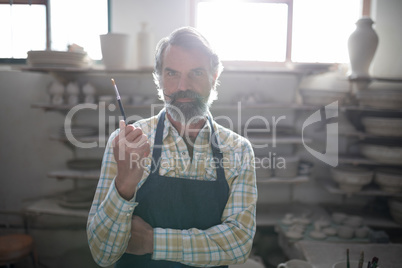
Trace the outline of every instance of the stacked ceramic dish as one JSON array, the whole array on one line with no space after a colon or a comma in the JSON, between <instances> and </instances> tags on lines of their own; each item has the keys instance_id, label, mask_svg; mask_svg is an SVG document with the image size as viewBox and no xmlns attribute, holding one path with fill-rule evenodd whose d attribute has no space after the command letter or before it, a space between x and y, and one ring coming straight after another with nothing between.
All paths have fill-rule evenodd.
<instances>
[{"instance_id":1,"label":"stacked ceramic dish","mask_svg":"<svg viewBox=\"0 0 402 268\"><path fill-rule=\"evenodd\" d=\"M392 217L397 223L402 224L402 199L398 199L394 198L395 199L389 199L388 202L390 213Z\"/></svg>"},{"instance_id":2,"label":"stacked ceramic dish","mask_svg":"<svg viewBox=\"0 0 402 268\"><path fill-rule=\"evenodd\" d=\"M373 89L363 90L356 93L356 97L360 105L373 108L384 109L401 109L402 105L402 90L391 89L387 90Z\"/></svg>"},{"instance_id":3,"label":"stacked ceramic dish","mask_svg":"<svg viewBox=\"0 0 402 268\"><path fill-rule=\"evenodd\" d=\"M380 163L385 164L401 164L402 162L402 146L398 145L388 145L376 144L372 144L366 143L368 144L362 144L360 147L361 154L366 157L372 160L374 160Z\"/></svg>"},{"instance_id":4,"label":"stacked ceramic dish","mask_svg":"<svg viewBox=\"0 0 402 268\"><path fill-rule=\"evenodd\" d=\"M334 181L338 183L340 189L348 193L352 193L357 192L361 190L363 186L368 185L373 179L374 172L366 168L360 167L349 166L345 165L346 166L341 166L331 169L331 174Z\"/></svg>"},{"instance_id":5,"label":"stacked ceramic dish","mask_svg":"<svg viewBox=\"0 0 402 268\"><path fill-rule=\"evenodd\" d=\"M89 65L90 61L88 57L86 52L81 52L59 51L29 51L28 53L27 62L29 66L36 67L86 67Z\"/></svg>"},{"instance_id":6,"label":"stacked ceramic dish","mask_svg":"<svg viewBox=\"0 0 402 268\"><path fill-rule=\"evenodd\" d=\"M402 192L402 171L401 169L393 168L381 168L383 169L378 169L375 171L375 175L374 179L375 183L379 185L380 188L384 191L394 193Z\"/></svg>"},{"instance_id":7,"label":"stacked ceramic dish","mask_svg":"<svg viewBox=\"0 0 402 268\"><path fill-rule=\"evenodd\" d=\"M300 93L302 98L303 103L309 105L326 105L331 103L337 101L339 105L347 102L349 96L349 92L339 91L326 90L308 89L300 89Z\"/></svg>"},{"instance_id":8,"label":"stacked ceramic dish","mask_svg":"<svg viewBox=\"0 0 402 268\"><path fill-rule=\"evenodd\" d=\"M369 133L375 135L381 136L398 137L402 137L402 118L375 117L365 117L362 119L362 123L365 129L366 133Z\"/></svg>"},{"instance_id":9,"label":"stacked ceramic dish","mask_svg":"<svg viewBox=\"0 0 402 268\"><path fill-rule=\"evenodd\" d=\"M81 189L73 190L64 194L60 199L58 203L61 207L63 207L71 209L89 209L92 203L93 198L95 191L95 189L89 188L87 189Z\"/></svg>"}]
</instances>

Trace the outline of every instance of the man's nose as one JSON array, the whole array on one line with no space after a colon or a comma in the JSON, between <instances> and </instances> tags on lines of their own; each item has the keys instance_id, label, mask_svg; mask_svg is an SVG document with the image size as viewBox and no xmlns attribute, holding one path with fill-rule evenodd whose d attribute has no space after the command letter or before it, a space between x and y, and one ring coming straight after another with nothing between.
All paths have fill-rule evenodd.
<instances>
[{"instance_id":1,"label":"man's nose","mask_svg":"<svg viewBox=\"0 0 402 268\"><path fill-rule=\"evenodd\" d=\"M181 75L178 82L177 89L183 91L189 90L193 89L191 87L192 85L190 77L189 77L186 75Z\"/></svg>"}]
</instances>

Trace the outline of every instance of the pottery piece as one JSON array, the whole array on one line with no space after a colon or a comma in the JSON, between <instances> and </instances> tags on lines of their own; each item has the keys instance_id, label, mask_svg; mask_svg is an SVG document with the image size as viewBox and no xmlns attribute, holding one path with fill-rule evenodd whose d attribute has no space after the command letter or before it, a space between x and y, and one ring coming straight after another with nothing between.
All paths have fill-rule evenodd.
<instances>
[{"instance_id":1,"label":"pottery piece","mask_svg":"<svg viewBox=\"0 0 402 268\"><path fill-rule=\"evenodd\" d=\"M338 183L339 188L349 193L360 191L363 186L368 184L372 181L374 172L366 168L345 165L331 169L331 174L334 181Z\"/></svg>"},{"instance_id":2,"label":"pottery piece","mask_svg":"<svg viewBox=\"0 0 402 268\"><path fill-rule=\"evenodd\" d=\"M395 193L400 192L402 191L402 171L401 169L391 168L386 168L388 169L382 168L384 169L376 169L375 174L374 181L379 185L381 189L387 192Z\"/></svg>"},{"instance_id":3,"label":"pottery piece","mask_svg":"<svg viewBox=\"0 0 402 268\"><path fill-rule=\"evenodd\" d=\"M350 239L354 237L354 233L355 231L352 227L346 226L339 226L337 229L337 236L344 239Z\"/></svg>"},{"instance_id":4,"label":"pottery piece","mask_svg":"<svg viewBox=\"0 0 402 268\"><path fill-rule=\"evenodd\" d=\"M361 152L364 156L368 158L384 164L398 164L402 163L402 147L400 146L379 145L375 144L362 144L360 148Z\"/></svg>"},{"instance_id":5,"label":"pottery piece","mask_svg":"<svg viewBox=\"0 0 402 268\"><path fill-rule=\"evenodd\" d=\"M328 228L325 228L321 231L328 236L335 236L337 234L337 230L335 228L331 227L326 227Z\"/></svg>"},{"instance_id":6,"label":"pottery piece","mask_svg":"<svg viewBox=\"0 0 402 268\"><path fill-rule=\"evenodd\" d=\"M369 234L369 229L366 227L362 227L355 230L355 236L358 238L366 238Z\"/></svg>"},{"instance_id":7,"label":"pottery piece","mask_svg":"<svg viewBox=\"0 0 402 268\"><path fill-rule=\"evenodd\" d=\"M355 95L358 102L360 106L371 107L371 108L391 110L398 109L402 106L402 94L401 90L397 89L370 89L358 91Z\"/></svg>"},{"instance_id":8,"label":"pottery piece","mask_svg":"<svg viewBox=\"0 0 402 268\"><path fill-rule=\"evenodd\" d=\"M343 223L344 220L346 220L347 216L346 214L337 212L333 212L335 213L332 213L331 217L334 223L339 224Z\"/></svg>"},{"instance_id":9,"label":"pottery piece","mask_svg":"<svg viewBox=\"0 0 402 268\"><path fill-rule=\"evenodd\" d=\"M309 105L326 105L336 101L340 104L345 104L349 93L344 91L323 90L311 89L300 89L300 93L302 98L303 103Z\"/></svg>"},{"instance_id":10,"label":"pottery piece","mask_svg":"<svg viewBox=\"0 0 402 268\"><path fill-rule=\"evenodd\" d=\"M356 228L362 226L363 222L363 218L362 218L358 216L350 216L344 221L344 225L351 226L349 227L354 227Z\"/></svg>"},{"instance_id":11,"label":"pottery piece","mask_svg":"<svg viewBox=\"0 0 402 268\"><path fill-rule=\"evenodd\" d=\"M348 40L348 49L351 67L350 79L370 79L369 69L378 45L379 39L377 34L372 27L373 23L374 23L372 19L368 17L361 17L356 23L356 29L350 36Z\"/></svg>"},{"instance_id":12,"label":"pottery piece","mask_svg":"<svg viewBox=\"0 0 402 268\"><path fill-rule=\"evenodd\" d=\"M366 132L375 135L382 136L397 137L402 136L402 119L400 118L375 117L364 117L362 120L362 124L363 124Z\"/></svg>"},{"instance_id":13,"label":"pottery piece","mask_svg":"<svg viewBox=\"0 0 402 268\"><path fill-rule=\"evenodd\" d=\"M325 239L327 236L326 234L320 231L314 230L310 232L309 235L312 238L319 240Z\"/></svg>"}]
</instances>

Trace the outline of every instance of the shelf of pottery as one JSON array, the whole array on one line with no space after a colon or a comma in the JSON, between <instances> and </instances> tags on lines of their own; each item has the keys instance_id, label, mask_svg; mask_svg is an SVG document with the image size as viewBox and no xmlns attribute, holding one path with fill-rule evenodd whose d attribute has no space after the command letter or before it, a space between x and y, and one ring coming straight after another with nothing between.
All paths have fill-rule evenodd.
<instances>
[{"instance_id":1,"label":"shelf of pottery","mask_svg":"<svg viewBox=\"0 0 402 268\"><path fill-rule=\"evenodd\" d=\"M339 164L336 168L330 167L330 177L322 180L324 186L330 193L346 196L366 196L387 198L390 213L395 222L402 224L402 121L402 81L382 79L379 81L351 81L352 86L357 86L357 90L344 98L343 102L355 103L353 108L346 109L339 116L339 148L340 152L339 159Z\"/></svg>"}]
</instances>

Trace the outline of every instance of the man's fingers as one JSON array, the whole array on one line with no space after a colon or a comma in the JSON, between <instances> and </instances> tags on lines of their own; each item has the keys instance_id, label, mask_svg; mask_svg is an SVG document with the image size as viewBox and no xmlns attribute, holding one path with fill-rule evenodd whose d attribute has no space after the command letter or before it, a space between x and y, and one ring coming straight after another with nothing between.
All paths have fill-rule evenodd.
<instances>
[{"instance_id":1,"label":"man's fingers","mask_svg":"<svg viewBox=\"0 0 402 268\"><path fill-rule=\"evenodd\" d=\"M124 120L120 120L119 122L119 126L120 130L121 131L125 129L126 125Z\"/></svg>"}]
</instances>

